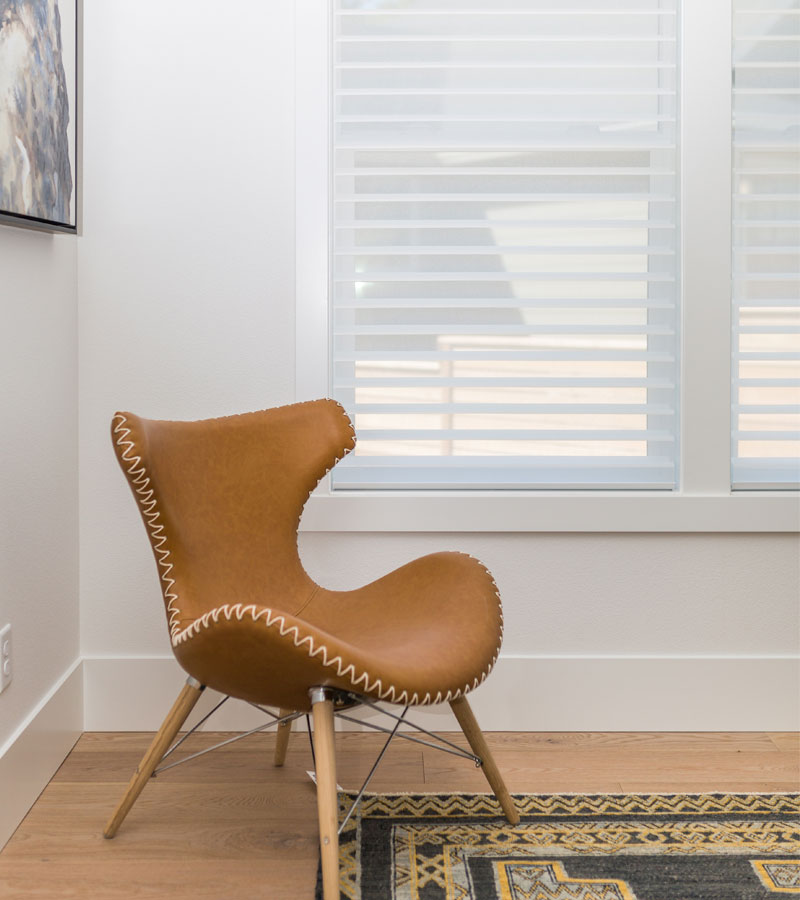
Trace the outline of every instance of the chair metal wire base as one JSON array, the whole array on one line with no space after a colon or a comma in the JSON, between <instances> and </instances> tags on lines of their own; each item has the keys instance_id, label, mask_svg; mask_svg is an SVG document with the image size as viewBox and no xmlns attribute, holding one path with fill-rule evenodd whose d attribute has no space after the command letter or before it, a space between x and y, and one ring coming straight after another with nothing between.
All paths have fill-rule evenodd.
<instances>
[{"instance_id":1,"label":"chair metal wire base","mask_svg":"<svg viewBox=\"0 0 800 900\"><path fill-rule=\"evenodd\" d=\"M370 699L351 692L322 687L312 689L311 694L318 692L333 701L333 715L345 721L389 735L339 827L339 834L354 812L392 741L396 737L473 761L478 768L483 764L481 758L466 751L454 743L408 720L406 716L410 707L404 707L399 715L389 711ZM154 770L151 777L249 736L292 721L306 715L300 712L279 716L267 708L255 703L249 704L268 716L270 720L264 724L165 765L164 761L209 719L231 697L225 696L199 721L172 744L162 757L160 763ZM389 728L354 717L346 712L363 706L395 720L393 727ZM426 735L433 740L425 740L399 730L403 723ZM306 714L312 757L314 759L314 746L309 718Z\"/></svg>"},{"instance_id":2,"label":"chair metal wire base","mask_svg":"<svg viewBox=\"0 0 800 900\"><path fill-rule=\"evenodd\" d=\"M284 723L290 722L302 716L302 713L297 712L281 717L277 716L269 710L255 704L250 704L271 717L271 721L248 731L227 739L212 746L196 752L184 758L165 765L159 765L153 772L151 778L164 771L190 761L256 733L262 732L273 726L278 726ZM214 708L170 747L162 758L161 762L171 754L215 712L231 697L225 696Z\"/></svg>"}]
</instances>

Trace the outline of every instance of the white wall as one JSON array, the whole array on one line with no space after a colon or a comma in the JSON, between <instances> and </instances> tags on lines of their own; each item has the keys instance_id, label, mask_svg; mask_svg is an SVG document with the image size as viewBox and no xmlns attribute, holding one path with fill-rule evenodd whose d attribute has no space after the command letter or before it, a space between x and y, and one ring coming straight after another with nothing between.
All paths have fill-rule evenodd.
<instances>
[{"instance_id":1,"label":"white wall","mask_svg":"<svg viewBox=\"0 0 800 900\"><path fill-rule=\"evenodd\" d=\"M218 4L85 0L85 233L79 248L81 323L81 528L82 650L90 658L166 656L170 653L155 571L142 526L113 457L108 434L109 417L120 406L153 417L192 418L258 408L294 399L293 229L293 4L287 0ZM356 585L432 548L461 548L483 559L495 573L507 610L505 654L533 661L555 657L548 684L519 684L524 696L558 698L563 682L578 697L581 679L606 672L601 660L612 655L629 661L620 682L635 683L643 677L637 657L665 657L670 663L660 685L639 684L642 697L659 688L647 727L737 727L790 727L771 711L784 706L793 722L798 713L795 685L772 685L778 671L770 662L798 650L798 546L792 535L523 535L304 534L301 547L311 573L332 587ZM699 657L715 673L715 659L736 657L737 678L703 676L704 668L681 663L686 656ZM766 719L749 717L737 693L745 683L765 699ZM541 709L540 727L586 727L586 715L558 719ZM624 702L620 684L606 684L600 693L609 712ZM110 706L86 710L94 728L110 721ZM521 723L506 712L505 728ZM747 659L761 666L757 681ZM725 715L701 717L714 706ZM614 723L636 724L635 714ZM693 711L681 719L682 704Z\"/></svg>"},{"instance_id":2,"label":"white wall","mask_svg":"<svg viewBox=\"0 0 800 900\"><path fill-rule=\"evenodd\" d=\"M78 251L81 298L81 478L83 649L86 654L143 654L170 651L154 596L157 584L137 514L111 450L108 425L115 409L129 409L151 417L196 418L288 402L293 398L293 166L291 84L288 79L293 67L290 3L177 3L89 0L85 4L84 234Z\"/></svg>"},{"instance_id":3,"label":"white wall","mask_svg":"<svg viewBox=\"0 0 800 900\"><path fill-rule=\"evenodd\" d=\"M0 749L79 656L78 560L77 357L76 237L63 235L56 236L0 225L0 499L0 628L10 622L13 630L14 678L0 697Z\"/></svg>"}]
</instances>

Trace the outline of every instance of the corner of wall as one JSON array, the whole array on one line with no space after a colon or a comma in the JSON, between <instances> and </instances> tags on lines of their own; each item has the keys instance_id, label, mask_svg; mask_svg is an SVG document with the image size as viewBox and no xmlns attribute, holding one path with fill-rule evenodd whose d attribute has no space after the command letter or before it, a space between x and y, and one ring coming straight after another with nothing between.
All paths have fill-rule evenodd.
<instances>
[{"instance_id":1,"label":"corner of wall","mask_svg":"<svg viewBox=\"0 0 800 900\"><path fill-rule=\"evenodd\" d=\"M0 850L5 845L80 736L83 726L83 669L81 660L77 658L34 708L15 732L0 749L0 782L3 786L3 801L0 805Z\"/></svg>"}]
</instances>

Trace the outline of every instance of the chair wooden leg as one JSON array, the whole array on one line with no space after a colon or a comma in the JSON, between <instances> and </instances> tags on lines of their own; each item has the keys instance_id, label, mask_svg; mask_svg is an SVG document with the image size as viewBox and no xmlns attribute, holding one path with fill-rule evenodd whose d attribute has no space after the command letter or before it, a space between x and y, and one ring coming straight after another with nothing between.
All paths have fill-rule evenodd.
<instances>
[{"instance_id":1,"label":"chair wooden leg","mask_svg":"<svg viewBox=\"0 0 800 900\"><path fill-rule=\"evenodd\" d=\"M323 889L323 900L339 900L338 820L334 732L333 703L324 689L313 689L312 694L312 706L314 726L314 744L316 768L316 782Z\"/></svg>"},{"instance_id":2,"label":"chair wooden leg","mask_svg":"<svg viewBox=\"0 0 800 900\"><path fill-rule=\"evenodd\" d=\"M519 815L502 777L494 761L490 751L469 704L465 697L460 697L449 704L474 754L482 759L483 772L509 823L515 825L519 823Z\"/></svg>"},{"instance_id":3,"label":"chair wooden leg","mask_svg":"<svg viewBox=\"0 0 800 900\"><path fill-rule=\"evenodd\" d=\"M291 733L292 723L291 721L278 725L274 755L274 765L277 767L283 766L285 761L289 741ZM286 709L280 709L280 718L290 714L294 710Z\"/></svg>"},{"instance_id":4,"label":"chair wooden leg","mask_svg":"<svg viewBox=\"0 0 800 900\"><path fill-rule=\"evenodd\" d=\"M194 678L189 678L183 688L133 775L125 792L108 822L103 833L106 838L113 838L128 813L199 698L204 688Z\"/></svg>"}]
</instances>

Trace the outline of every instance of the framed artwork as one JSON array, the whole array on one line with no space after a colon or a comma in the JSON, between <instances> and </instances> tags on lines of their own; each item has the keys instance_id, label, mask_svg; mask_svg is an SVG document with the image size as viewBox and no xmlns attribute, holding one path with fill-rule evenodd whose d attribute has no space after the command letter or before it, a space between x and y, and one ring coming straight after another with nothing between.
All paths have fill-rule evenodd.
<instances>
[{"instance_id":1,"label":"framed artwork","mask_svg":"<svg viewBox=\"0 0 800 900\"><path fill-rule=\"evenodd\" d=\"M77 205L78 0L0 0L0 222L54 231L76 232L77 228Z\"/></svg>"}]
</instances>

